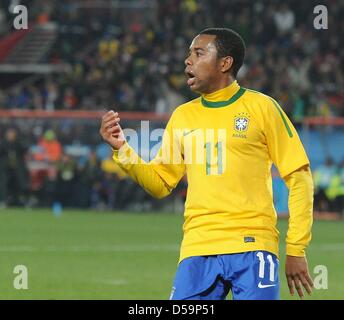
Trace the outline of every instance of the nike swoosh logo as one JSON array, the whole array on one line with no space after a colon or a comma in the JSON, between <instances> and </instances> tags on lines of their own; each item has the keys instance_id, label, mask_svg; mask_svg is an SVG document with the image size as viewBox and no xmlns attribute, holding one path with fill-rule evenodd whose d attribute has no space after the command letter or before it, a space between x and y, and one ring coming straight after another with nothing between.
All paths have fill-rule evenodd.
<instances>
[{"instance_id":1,"label":"nike swoosh logo","mask_svg":"<svg viewBox=\"0 0 344 320\"><path fill-rule=\"evenodd\" d=\"M258 288L265 288L272 287L276 286L276 284L266 285L264 285L260 282L259 281Z\"/></svg>"},{"instance_id":2,"label":"nike swoosh logo","mask_svg":"<svg viewBox=\"0 0 344 320\"><path fill-rule=\"evenodd\" d=\"M192 130L191 130L183 133L183 136L185 136L195 131L195 130L199 130L199 128L197 128Z\"/></svg>"}]
</instances>

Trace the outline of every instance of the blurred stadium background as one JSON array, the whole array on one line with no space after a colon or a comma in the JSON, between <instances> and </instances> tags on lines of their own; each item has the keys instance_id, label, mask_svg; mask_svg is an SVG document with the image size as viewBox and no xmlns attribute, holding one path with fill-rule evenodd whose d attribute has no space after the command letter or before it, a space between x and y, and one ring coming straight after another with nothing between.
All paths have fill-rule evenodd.
<instances>
[{"instance_id":1,"label":"blurred stadium background","mask_svg":"<svg viewBox=\"0 0 344 320\"><path fill-rule=\"evenodd\" d=\"M169 197L163 200L153 200L112 163L110 148L102 142L98 133L101 115L108 109L121 110L122 127L135 129L145 137L157 128L164 128L167 119L175 107L194 96L185 85L184 62L192 37L207 26L231 27L242 35L247 45L247 57L238 77L240 85L269 94L278 100L295 125L309 155L316 188L314 210L314 239L309 249L309 260L311 272L316 265L326 265L329 273L329 290L316 290L313 299L342 299L344 283L342 268L344 257L343 215L344 211L344 82L343 58L344 2L338 0L318 1L180 0L127 0L82 0L39 1L2 0L0 6L0 299L16 298L167 299L176 267L181 236L183 205L187 184L184 180ZM275 206L281 218L287 217L288 192L283 182L273 168L273 182ZM27 265L29 270L29 290L13 290L13 267L19 264ZM318 30L313 27L314 8L319 3L328 8L328 29ZM13 8L21 4L28 8L29 29L15 30ZM283 243L288 220L281 219L281 267L283 262ZM142 156L149 160L150 150L160 143L155 141L140 149ZM282 298L288 299L287 287L282 273ZM149 125L140 130L143 120L149 121Z\"/></svg>"}]
</instances>

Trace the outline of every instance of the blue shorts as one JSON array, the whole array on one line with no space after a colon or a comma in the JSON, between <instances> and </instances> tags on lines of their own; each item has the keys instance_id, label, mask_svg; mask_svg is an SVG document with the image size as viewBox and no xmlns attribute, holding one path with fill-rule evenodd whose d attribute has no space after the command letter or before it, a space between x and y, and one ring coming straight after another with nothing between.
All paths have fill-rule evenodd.
<instances>
[{"instance_id":1,"label":"blue shorts","mask_svg":"<svg viewBox=\"0 0 344 320\"><path fill-rule=\"evenodd\" d=\"M279 262L277 258L274 254L264 251L252 251L243 253L219 255L189 257L180 262L175 278L170 298L172 300L224 300L231 289L232 295L234 300L279 300L279 283L278 268Z\"/></svg>"}]
</instances>

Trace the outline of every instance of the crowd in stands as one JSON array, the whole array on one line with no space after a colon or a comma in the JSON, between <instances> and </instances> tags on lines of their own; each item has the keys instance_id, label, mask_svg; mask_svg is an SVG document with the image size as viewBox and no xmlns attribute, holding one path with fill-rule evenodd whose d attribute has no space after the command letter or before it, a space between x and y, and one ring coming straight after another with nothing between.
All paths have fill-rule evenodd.
<instances>
[{"instance_id":1,"label":"crowd in stands","mask_svg":"<svg viewBox=\"0 0 344 320\"><path fill-rule=\"evenodd\" d=\"M107 144L100 142L92 146L69 141L69 144L62 144L55 131L49 128L44 130L37 138L24 136L23 131L13 126L9 126L2 134L5 138L0 141L0 208L10 206L45 207L52 207L58 203L58 207L91 208L98 210L118 210L141 211L158 209L162 210L166 204L171 198L164 203L153 199L141 188L132 181L127 175L112 159L111 150ZM183 183L182 182L174 196L182 198Z\"/></svg>"},{"instance_id":2,"label":"crowd in stands","mask_svg":"<svg viewBox=\"0 0 344 320\"><path fill-rule=\"evenodd\" d=\"M9 92L0 90L0 108L39 109L53 110L100 109L113 105L120 110L170 112L179 104L193 97L185 83L184 62L192 38L205 27L229 27L239 32L247 43L247 51L245 63L238 76L241 85L269 94L279 101L289 116L295 121L301 121L306 116L344 116L343 50L340 50L344 27L344 2L339 0L325 1L328 9L328 29L318 31L313 24L315 16L311 2L291 0L280 2L275 1L223 0L190 0L142 1L142 9L117 9L89 7L78 7L75 1L47 1L41 6L51 21L57 23L59 35L55 44L45 58L45 62L56 64L66 62L70 67L68 72L45 76L30 84L15 88Z\"/></svg>"}]
</instances>

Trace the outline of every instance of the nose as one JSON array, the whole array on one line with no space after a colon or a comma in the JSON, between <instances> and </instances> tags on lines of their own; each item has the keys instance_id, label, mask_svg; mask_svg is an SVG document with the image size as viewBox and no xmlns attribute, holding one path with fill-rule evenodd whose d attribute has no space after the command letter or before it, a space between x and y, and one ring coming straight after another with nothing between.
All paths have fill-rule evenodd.
<instances>
[{"instance_id":1,"label":"nose","mask_svg":"<svg viewBox=\"0 0 344 320\"><path fill-rule=\"evenodd\" d=\"M192 63L189 55L185 60L184 62L186 66L193 64Z\"/></svg>"}]
</instances>

